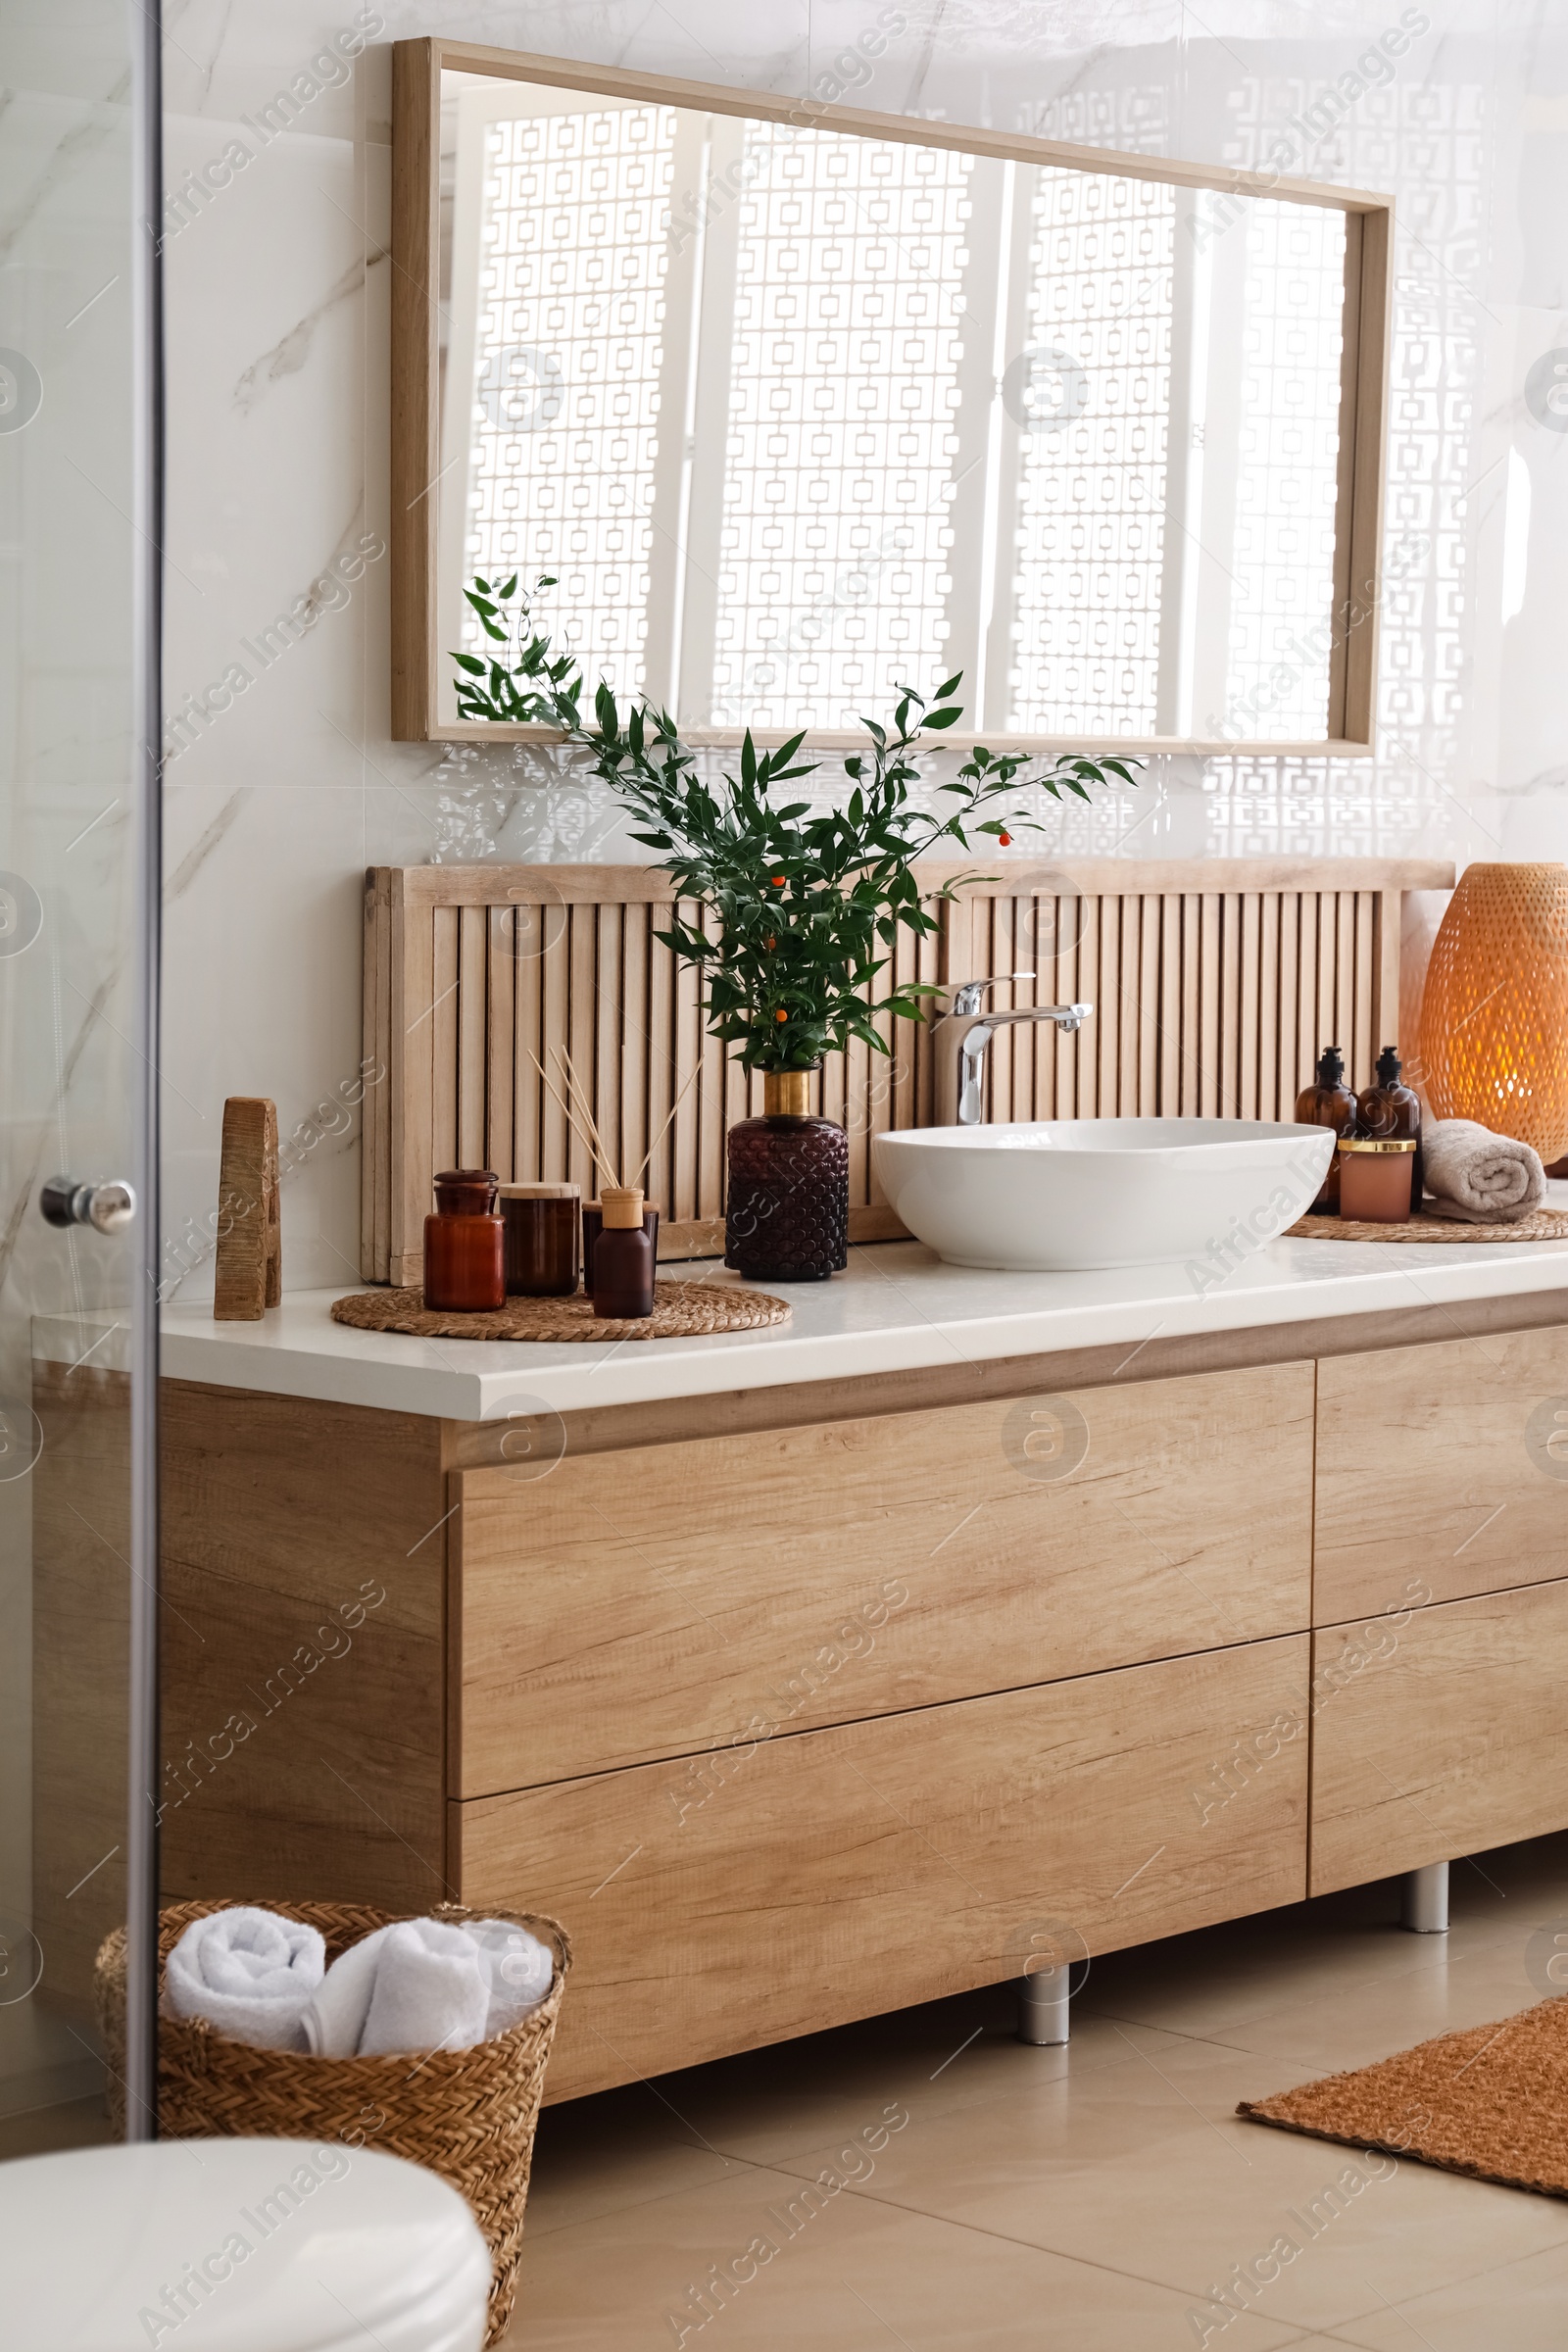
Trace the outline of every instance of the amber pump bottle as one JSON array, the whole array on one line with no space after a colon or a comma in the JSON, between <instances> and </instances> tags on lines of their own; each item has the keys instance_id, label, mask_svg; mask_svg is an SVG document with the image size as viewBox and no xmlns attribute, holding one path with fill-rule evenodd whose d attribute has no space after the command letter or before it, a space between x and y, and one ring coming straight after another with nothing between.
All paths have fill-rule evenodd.
<instances>
[{"instance_id":1,"label":"amber pump bottle","mask_svg":"<svg viewBox=\"0 0 1568 2352\"><path fill-rule=\"evenodd\" d=\"M593 1310L596 1318L643 1319L654 1312L655 1251L653 1241L644 1224L644 1200L641 1189L606 1187L601 1195L603 1222L593 1255Z\"/></svg>"},{"instance_id":2,"label":"amber pump bottle","mask_svg":"<svg viewBox=\"0 0 1568 2352\"><path fill-rule=\"evenodd\" d=\"M1320 1054L1316 1068L1316 1080L1298 1094L1295 1113L1297 1122L1324 1126L1343 1137L1354 1132L1357 1115L1357 1099L1346 1083L1343 1056L1338 1045L1329 1045ZM1311 1213L1338 1213L1340 1205L1340 1160L1337 1146L1320 1191L1311 1205Z\"/></svg>"},{"instance_id":3,"label":"amber pump bottle","mask_svg":"<svg viewBox=\"0 0 1568 2352\"><path fill-rule=\"evenodd\" d=\"M1416 1144L1412 1173L1410 1214L1422 1213L1424 1172L1421 1140L1421 1105L1419 1098L1399 1080L1402 1066L1396 1048L1386 1045L1377 1059L1375 1083L1362 1091L1357 1102L1356 1133L1363 1138L1378 1140L1414 1140Z\"/></svg>"}]
</instances>

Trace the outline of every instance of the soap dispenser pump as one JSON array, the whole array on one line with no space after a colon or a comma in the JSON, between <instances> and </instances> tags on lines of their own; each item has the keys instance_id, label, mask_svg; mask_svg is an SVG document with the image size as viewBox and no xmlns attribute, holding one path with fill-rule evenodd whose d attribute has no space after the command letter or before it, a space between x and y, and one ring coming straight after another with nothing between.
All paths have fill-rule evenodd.
<instances>
[{"instance_id":1,"label":"soap dispenser pump","mask_svg":"<svg viewBox=\"0 0 1568 2352\"><path fill-rule=\"evenodd\" d=\"M1326 1047L1317 1061L1315 1082L1301 1091L1296 1102L1296 1121L1331 1128L1338 1137L1354 1132L1357 1115L1357 1099L1346 1083L1343 1055L1337 1044ZM1340 1163L1336 1147L1319 1194L1311 1204L1311 1213L1338 1213L1340 1204Z\"/></svg>"},{"instance_id":2,"label":"soap dispenser pump","mask_svg":"<svg viewBox=\"0 0 1568 2352\"><path fill-rule=\"evenodd\" d=\"M1414 1092L1400 1081L1402 1065L1396 1048L1386 1045L1377 1060L1375 1082L1361 1092L1356 1104L1356 1132L1364 1138L1389 1141L1414 1139L1416 1145L1411 1191L1411 1215L1421 1214L1423 1195L1423 1153L1421 1146L1421 1102Z\"/></svg>"}]
</instances>

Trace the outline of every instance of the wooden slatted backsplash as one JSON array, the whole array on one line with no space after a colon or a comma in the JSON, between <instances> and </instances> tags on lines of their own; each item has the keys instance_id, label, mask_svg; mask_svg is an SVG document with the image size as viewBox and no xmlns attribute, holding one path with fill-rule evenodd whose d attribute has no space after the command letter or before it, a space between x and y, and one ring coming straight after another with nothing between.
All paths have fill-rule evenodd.
<instances>
[{"instance_id":1,"label":"wooden slatted backsplash","mask_svg":"<svg viewBox=\"0 0 1568 2352\"><path fill-rule=\"evenodd\" d=\"M721 1252L725 1128L760 1108L760 1093L703 1032L696 976L653 939L672 905L663 875L641 866L488 865L371 868L366 884L365 1052L388 1076L366 1093L361 1267L367 1280L417 1283L434 1170L484 1164L508 1181L575 1179L589 1198L601 1179L533 1066L563 1045L593 1094L599 1130L630 1180L695 1061L701 1069L643 1181L662 1209L662 1255ZM1048 1024L998 1033L990 1050L988 1116L993 1119L1154 1115L1287 1117L1323 1043L1341 1043L1355 1086L1367 1083L1379 1046L1396 1039L1402 892L1452 887L1453 867L1437 861L1232 859L1008 861L1003 874L938 904L939 934L899 946L898 976L950 983L1023 968L1038 975L995 1003L1093 1001L1097 1014L1071 1039ZM889 1059L858 1046L829 1061L818 1084L818 1107L851 1133L851 1237L864 1242L902 1232L871 1179L870 1136L932 1119L931 1039L925 1024L888 1023ZM921 876L932 889L966 869L932 865Z\"/></svg>"}]
</instances>

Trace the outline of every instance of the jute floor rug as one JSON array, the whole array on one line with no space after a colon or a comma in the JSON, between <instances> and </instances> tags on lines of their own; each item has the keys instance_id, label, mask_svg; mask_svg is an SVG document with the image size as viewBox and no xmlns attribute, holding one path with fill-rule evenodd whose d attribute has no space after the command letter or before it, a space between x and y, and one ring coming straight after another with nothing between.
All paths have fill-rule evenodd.
<instances>
[{"instance_id":1,"label":"jute floor rug","mask_svg":"<svg viewBox=\"0 0 1568 2352\"><path fill-rule=\"evenodd\" d=\"M1556 1997L1499 2023L1445 2034L1371 2066L1326 2078L1270 2098L1239 2105L1238 2114L1261 2124L1392 2154L1501 2184L1568 2198L1568 1998Z\"/></svg>"}]
</instances>

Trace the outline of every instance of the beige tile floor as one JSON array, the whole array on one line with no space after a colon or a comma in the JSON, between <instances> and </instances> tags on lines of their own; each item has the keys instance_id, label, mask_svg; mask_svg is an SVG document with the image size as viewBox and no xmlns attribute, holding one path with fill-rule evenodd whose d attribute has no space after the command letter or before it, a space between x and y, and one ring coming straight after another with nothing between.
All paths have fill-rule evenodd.
<instances>
[{"instance_id":1,"label":"beige tile floor","mask_svg":"<svg viewBox=\"0 0 1568 2352\"><path fill-rule=\"evenodd\" d=\"M1532 1931L1568 1913L1568 1834L1453 1866L1453 1932L1445 1939L1403 1934L1394 1885L1368 1888L1098 1961L1073 2005L1073 2040L1065 2052L1019 2045L1005 1988L934 2004L546 2111L537 2152L519 2301L506 2352L635 2352L685 2345L687 2352L1160 2352L1204 2344L1241 2352L1312 2342L1396 2352L1558 2352L1568 2345L1568 2205L1241 2123L1235 2103L1391 2053L1437 2033L1512 2014L1541 1997L1524 1956ZM1303 2243L1298 2256L1225 2324L1209 2295L1286 2232ZM1349 2165L1362 2184L1310 2235L1298 2217ZM744 2282L700 2301L705 2280L737 2261ZM839 2187L808 2199L804 2185L824 2173ZM745 2252L758 2239L777 2248L761 2263Z\"/></svg>"}]
</instances>

